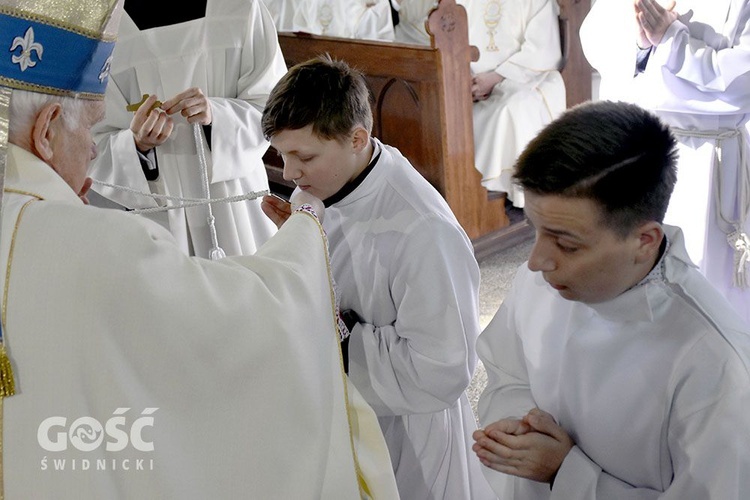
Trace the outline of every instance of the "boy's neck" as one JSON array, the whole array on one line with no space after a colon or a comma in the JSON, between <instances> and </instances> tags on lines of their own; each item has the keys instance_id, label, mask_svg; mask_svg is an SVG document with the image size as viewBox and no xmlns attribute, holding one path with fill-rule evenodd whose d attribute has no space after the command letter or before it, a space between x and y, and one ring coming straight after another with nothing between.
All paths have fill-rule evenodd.
<instances>
[{"instance_id":1,"label":"boy's neck","mask_svg":"<svg viewBox=\"0 0 750 500\"><path fill-rule=\"evenodd\" d=\"M340 201L354 191L364 179L368 176L371 169L370 166L375 164L380 155L378 152L378 158L373 159L374 149L373 141L370 139L367 146L360 154L366 161L361 168L358 166L356 174L335 194L323 200L325 206L328 207L337 202Z\"/></svg>"},{"instance_id":2,"label":"boy's neck","mask_svg":"<svg viewBox=\"0 0 750 500\"><path fill-rule=\"evenodd\" d=\"M358 177L365 169L369 164L372 158L374 150L372 139L368 139L367 145L363 149L359 154L359 158L358 160L357 167L348 181L350 182Z\"/></svg>"}]
</instances>

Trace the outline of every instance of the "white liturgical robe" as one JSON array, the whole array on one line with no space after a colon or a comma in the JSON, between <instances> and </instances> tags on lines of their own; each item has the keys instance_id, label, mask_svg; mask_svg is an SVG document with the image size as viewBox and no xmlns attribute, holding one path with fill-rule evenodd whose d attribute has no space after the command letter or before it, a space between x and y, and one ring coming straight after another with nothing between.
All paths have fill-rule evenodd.
<instances>
[{"instance_id":1,"label":"white liturgical robe","mask_svg":"<svg viewBox=\"0 0 750 500\"><path fill-rule=\"evenodd\" d=\"M16 394L4 400L3 441L5 497L11 499L48 498L92 499L139 498L204 499L210 498L295 499L360 499L360 494L347 415L346 395L359 410L351 423L360 468L375 499L398 498L385 444L373 413L346 379L341 361L325 237L321 225L309 214L296 214L253 256L230 257L217 261L185 256L166 229L139 216L85 206L61 178L32 154L10 144L0 254L6 269L3 310L5 340L15 372Z\"/></svg>"},{"instance_id":2,"label":"white liturgical robe","mask_svg":"<svg viewBox=\"0 0 750 500\"><path fill-rule=\"evenodd\" d=\"M273 19L278 32L285 31L293 31L293 20L295 14L303 0L263 0Z\"/></svg>"},{"instance_id":3,"label":"white liturgical robe","mask_svg":"<svg viewBox=\"0 0 750 500\"><path fill-rule=\"evenodd\" d=\"M664 221L684 229L688 253L710 282L722 292L746 321L750 322L750 289L735 285L736 259L750 258L750 241L728 236L736 232L750 233L750 139L748 132L750 111L750 3L746 0L679 0L675 8L682 16L668 28L660 44L651 50L644 72L635 77L636 49L632 28L633 7L630 3L617 0L598 0L581 26L581 41L587 59L601 74L601 94L603 98L633 102L653 111L675 130L679 144L678 178ZM750 259L744 269L745 282L750 286Z\"/></svg>"},{"instance_id":4,"label":"white liturgical robe","mask_svg":"<svg viewBox=\"0 0 750 500\"><path fill-rule=\"evenodd\" d=\"M403 0L399 3L393 1L394 7L398 5L399 22L395 27L395 41L402 43L407 43L425 45L430 45L430 36L427 31L426 24L430 11L437 7L438 2L435 0Z\"/></svg>"},{"instance_id":5,"label":"white liturgical robe","mask_svg":"<svg viewBox=\"0 0 750 500\"><path fill-rule=\"evenodd\" d=\"M467 11L469 26L469 42L480 50L479 60L470 64L473 75L493 70L505 79L493 89L489 98L473 104L475 164L482 175L482 183L488 190L506 192L515 206L523 207L523 193L511 181L515 160L526 145L542 127L558 116L566 107L565 87L560 73L561 51L558 18L559 8L555 0L457 0Z\"/></svg>"},{"instance_id":6,"label":"white liturgical robe","mask_svg":"<svg viewBox=\"0 0 750 500\"><path fill-rule=\"evenodd\" d=\"M477 351L488 372L488 384L479 401L480 421L484 426L503 418L520 418L535 406L551 414L576 443L557 472L552 489L546 484L503 474L487 468L483 469L499 498L528 500L697 499L746 500L750 494L750 329L690 262L681 233L676 227L664 226L670 246L659 264L642 282L610 301L589 305L564 299L544 281L542 273L519 269L512 288L494 319L478 339Z\"/></svg>"},{"instance_id":7,"label":"white liturgical robe","mask_svg":"<svg viewBox=\"0 0 750 500\"><path fill-rule=\"evenodd\" d=\"M204 189L192 126L181 115L173 115L175 127L169 139L154 150L160 175L156 181L146 181L130 128L133 113L125 110L128 104L139 102L144 94L155 94L162 102L191 87L199 87L209 99L212 115L210 148L203 138L212 198L230 197L268 189L268 181L262 158L269 145L263 136L260 123L261 114L271 89L286 71L272 18L260 0L207 0L206 17L195 20L141 31L127 14L123 14L106 94L106 120L94 129L100 156L93 162L90 175L97 180L142 192L190 198L204 198ZM260 199L212 205L219 245L227 255L250 255L275 232L276 228L260 210ZM206 205L149 215L170 230L187 254L208 257L212 245ZM95 185L94 189L105 197L128 208L151 208L160 205L156 200L129 192Z\"/></svg>"},{"instance_id":8,"label":"white liturgical robe","mask_svg":"<svg viewBox=\"0 0 750 500\"><path fill-rule=\"evenodd\" d=\"M302 31L315 34L328 36L358 39L389 40L394 40L394 29L389 0L306 0L299 3L294 19L294 31Z\"/></svg>"},{"instance_id":9,"label":"white liturgical robe","mask_svg":"<svg viewBox=\"0 0 750 500\"><path fill-rule=\"evenodd\" d=\"M410 500L480 500L494 497L481 473L479 461L471 449L473 431L477 428L475 417L465 392L471 380L476 364L475 342L479 332L478 303L479 272L471 244L442 197L409 163L396 149L377 142L380 156L371 171L353 191L326 209L325 228L329 236L334 277L340 294L342 310L355 310L361 321L353 328L349 342L349 377L377 414L388 445L401 497Z\"/></svg>"}]
</instances>

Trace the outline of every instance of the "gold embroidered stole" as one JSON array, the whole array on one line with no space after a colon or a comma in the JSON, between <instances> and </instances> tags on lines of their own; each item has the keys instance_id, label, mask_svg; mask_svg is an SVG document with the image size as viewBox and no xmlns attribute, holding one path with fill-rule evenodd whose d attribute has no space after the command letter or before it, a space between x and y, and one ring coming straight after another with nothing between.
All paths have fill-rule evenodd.
<instances>
[{"instance_id":1,"label":"gold embroidered stole","mask_svg":"<svg viewBox=\"0 0 750 500\"><path fill-rule=\"evenodd\" d=\"M331 302L331 309L335 328L336 342L338 346L340 372L343 384L345 404L349 429L349 437L352 454L360 492L361 499L368 499L372 498L372 493L360 466L354 440L352 420L352 412L354 411L351 406L348 389L348 377L345 372L343 361L343 355L340 348L340 336L338 319L336 316L336 301L333 283L333 278L328 247L328 239L319 221L311 213L301 211L306 215L315 220L325 245L326 267L329 280L329 287Z\"/></svg>"},{"instance_id":2,"label":"gold embroidered stole","mask_svg":"<svg viewBox=\"0 0 750 500\"><path fill-rule=\"evenodd\" d=\"M2 191L19 194L33 197L20 208L13 231L9 250L5 276L4 289L0 319L2 323L3 338L0 344L0 500L4 500L4 420L3 403L5 398L15 394L15 382L11 364L5 346L5 334L7 334L7 303L13 256L18 231L22 217L27 207L32 203L43 198L35 194L7 188Z\"/></svg>"}]
</instances>

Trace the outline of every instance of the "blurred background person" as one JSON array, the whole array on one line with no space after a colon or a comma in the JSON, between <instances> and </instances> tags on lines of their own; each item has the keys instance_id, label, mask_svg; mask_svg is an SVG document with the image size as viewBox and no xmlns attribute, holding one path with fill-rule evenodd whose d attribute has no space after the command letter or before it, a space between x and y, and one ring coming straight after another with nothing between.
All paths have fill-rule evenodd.
<instances>
[{"instance_id":1,"label":"blurred background person","mask_svg":"<svg viewBox=\"0 0 750 500\"><path fill-rule=\"evenodd\" d=\"M482 185L490 191L504 192L513 205L523 208L523 193L511 180L515 159L540 129L563 111L566 106L565 86L559 70L562 59L558 20L559 8L555 0L458 0L467 10L469 29L469 43L479 48L479 60L471 63L474 128L475 165L482 175Z\"/></svg>"},{"instance_id":2,"label":"blurred background person","mask_svg":"<svg viewBox=\"0 0 750 500\"><path fill-rule=\"evenodd\" d=\"M389 0L307 0L299 4L294 19L294 31L302 31L314 34L337 37L358 39L389 40L394 40L394 29L391 8Z\"/></svg>"},{"instance_id":3,"label":"blurred background person","mask_svg":"<svg viewBox=\"0 0 750 500\"><path fill-rule=\"evenodd\" d=\"M426 24L430 11L438 6L438 1L434 0L391 0L392 6L398 13L398 22L395 27L395 41L402 43L408 43L424 45L430 45L430 36L427 31Z\"/></svg>"},{"instance_id":4,"label":"blurred background person","mask_svg":"<svg viewBox=\"0 0 750 500\"><path fill-rule=\"evenodd\" d=\"M710 2L683 0L661 4L653 0L636 0L632 3L613 0L597 0L581 27L581 39L586 58L601 73L602 97L633 102L653 111L672 128L679 142L678 180L664 221L683 228L689 254L710 282L725 295L744 319L750 323L750 225L748 221L750 209L750 145L747 127L750 116L750 20L750 2L723 0Z\"/></svg>"}]
</instances>

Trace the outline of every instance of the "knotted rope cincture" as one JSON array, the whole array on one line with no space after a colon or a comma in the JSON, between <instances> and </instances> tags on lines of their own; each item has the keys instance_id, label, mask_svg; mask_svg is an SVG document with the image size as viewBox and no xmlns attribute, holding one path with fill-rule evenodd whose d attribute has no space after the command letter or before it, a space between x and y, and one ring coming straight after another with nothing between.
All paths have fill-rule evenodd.
<instances>
[{"instance_id":1,"label":"knotted rope cincture","mask_svg":"<svg viewBox=\"0 0 750 500\"><path fill-rule=\"evenodd\" d=\"M727 242L734 252L733 286L744 289L749 287L747 272L750 265L750 239L744 229L750 209L750 165L746 164L745 143L745 136L737 129L717 131L714 132L673 128L672 129L676 136L712 139L716 141L713 153L713 166L714 174L713 185L715 209L718 227L727 235ZM723 169L723 140L739 137L739 159L737 171L738 213L736 220L732 220L725 215L722 209L722 195L721 188Z\"/></svg>"},{"instance_id":2,"label":"knotted rope cincture","mask_svg":"<svg viewBox=\"0 0 750 500\"><path fill-rule=\"evenodd\" d=\"M166 211L175 209L186 208L205 205L210 203L215 204L229 203L260 198L268 194L268 190L257 191L228 197L207 199L201 198L192 198L164 195L141 191L127 187L94 180L93 184L158 200L178 202L177 204L165 206L157 207L134 209L127 209L127 212L133 214L146 214Z\"/></svg>"},{"instance_id":3,"label":"knotted rope cincture","mask_svg":"<svg viewBox=\"0 0 750 500\"><path fill-rule=\"evenodd\" d=\"M198 155L203 186L203 194L205 199L210 200L210 195L208 173L200 126L198 123L194 123L193 126L194 137ZM218 239L215 226L215 220L212 209L212 205L209 201L207 205L208 214L207 221L209 227L212 245L209 255L210 260L218 260L227 256L218 243Z\"/></svg>"}]
</instances>

